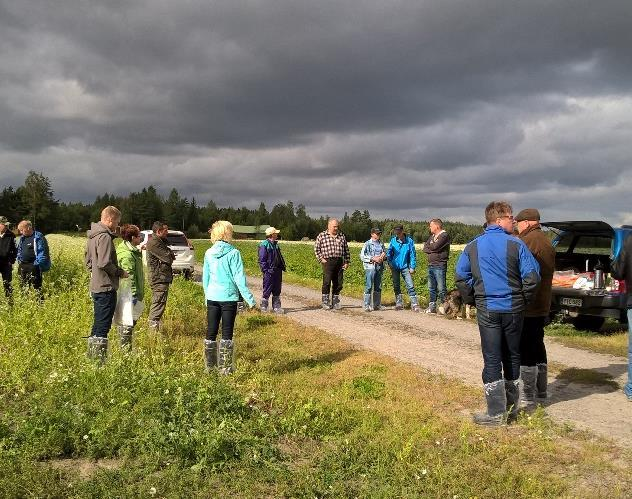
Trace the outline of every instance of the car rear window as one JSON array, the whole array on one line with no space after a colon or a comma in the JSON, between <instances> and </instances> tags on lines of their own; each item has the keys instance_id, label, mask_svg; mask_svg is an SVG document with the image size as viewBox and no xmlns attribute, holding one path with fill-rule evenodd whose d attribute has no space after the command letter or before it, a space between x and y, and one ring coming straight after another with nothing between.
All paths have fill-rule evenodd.
<instances>
[{"instance_id":1,"label":"car rear window","mask_svg":"<svg viewBox=\"0 0 632 499\"><path fill-rule=\"evenodd\" d=\"M585 235L577 236L571 233L561 235L556 246L556 253L567 253L572 246L572 253L575 254L598 255L610 255L611 252L612 238L603 236L593 236Z\"/></svg>"},{"instance_id":2,"label":"car rear window","mask_svg":"<svg viewBox=\"0 0 632 499\"><path fill-rule=\"evenodd\" d=\"M188 246L187 240L186 240L185 236L181 235L168 235L167 238L167 245L172 246Z\"/></svg>"}]
</instances>

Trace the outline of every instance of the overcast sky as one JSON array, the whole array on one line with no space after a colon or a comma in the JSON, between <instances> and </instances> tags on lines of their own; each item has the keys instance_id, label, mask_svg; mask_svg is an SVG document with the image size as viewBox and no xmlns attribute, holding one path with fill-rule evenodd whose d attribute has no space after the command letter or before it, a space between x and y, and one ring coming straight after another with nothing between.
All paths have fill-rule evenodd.
<instances>
[{"instance_id":1,"label":"overcast sky","mask_svg":"<svg viewBox=\"0 0 632 499\"><path fill-rule=\"evenodd\" d=\"M269 206L289 200L305 204L311 214L343 215L344 211L368 209L373 216L480 221L487 201L507 198L517 210L537 206L545 219L603 219L612 223L632 222L632 1L348 0L142 0L0 0L0 187L21 185L28 170L41 171L51 179L57 199L90 201L104 191L123 195L153 183L165 195L172 187L204 204L211 198L220 206Z\"/></svg>"}]
</instances>

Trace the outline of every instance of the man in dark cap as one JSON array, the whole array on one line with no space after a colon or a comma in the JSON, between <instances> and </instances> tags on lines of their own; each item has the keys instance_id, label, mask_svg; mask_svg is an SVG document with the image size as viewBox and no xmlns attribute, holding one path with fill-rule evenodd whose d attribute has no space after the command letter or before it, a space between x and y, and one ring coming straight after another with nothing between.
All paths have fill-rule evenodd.
<instances>
[{"instance_id":1,"label":"man in dark cap","mask_svg":"<svg viewBox=\"0 0 632 499\"><path fill-rule=\"evenodd\" d=\"M536 397L544 399L547 395L547 356L544 341L544 327L548 320L550 309L552 281L555 263L555 251L549 238L543 232L540 225L540 214L536 208L527 208L519 212L515 218L515 224L520 238L527 246L537 261L540 267L540 283L535 296L525 310L520 347L521 360L520 371L523 391L521 395L522 407L526 409L531 409L535 407Z\"/></svg>"},{"instance_id":2,"label":"man in dark cap","mask_svg":"<svg viewBox=\"0 0 632 499\"><path fill-rule=\"evenodd\" d=\"M12 267L16 260L17 250L15 243L15 237L12 231L7 228L11 224L6 217L0 215L0 272L4 287L5 295L8 299L12 293L12 287L11 283L12 279L13 267Z\"/></svg>"},{"instance_id":3,"label":"man in dark cap","mask_svg":"<svg viewBox=\"0 0 632 499\"><path fill-rule=\"evenodd\" d=\"M401 282L400 278L403 278L411 303L411 310L415 312L420 312L419 303L413 281L413 277L416 267L416 252L413 239L405 233L403 225L398 225L394 227L394 234L391 238L387 252L387 260L391 268L393 281L393 287L396 299L395 310L403 310L403 299L401 291Z\"/></svg>"}]
</instances>

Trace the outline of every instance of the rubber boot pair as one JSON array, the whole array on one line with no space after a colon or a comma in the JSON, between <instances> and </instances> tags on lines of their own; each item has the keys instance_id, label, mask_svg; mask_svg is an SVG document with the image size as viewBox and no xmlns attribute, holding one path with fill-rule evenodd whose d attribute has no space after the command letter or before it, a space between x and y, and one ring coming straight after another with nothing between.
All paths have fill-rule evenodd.
<instances>
[{"instance_id":1,"label":"rubber boot pair","mask_svg":"<svg viewBox=\"0 0 632 499\"><path fill-rule=\"evenodd\" d=\"M101 364L105 363L107 356L108 338L106 337L89 336L88 339L87 357L91 359L96 360Z\"/></svg>"},{"instance_id":2,"label":"rubber boot pair","mask_svg":"<svg viewBox=\"0 0 632 499\"><path fill-rule=\"evenodd\" d=\"M363 308L365 312L369 312L373 311L373 309L371 305L371 294L369 293L365 293L364 296L364 303Z\"/></svg>"},{"instance_id":3,"label":"rubber boot pair","mask_svg":"<svg viewBox=\"0 0 632 499\"><path fill-rule=\"evenodd\" d=\"M217 367L220 375L227 375L234 372L234 341L222 339L219 341L204 339L204 353L206 370L210 372Z\"/></svg>"}]
</instances>

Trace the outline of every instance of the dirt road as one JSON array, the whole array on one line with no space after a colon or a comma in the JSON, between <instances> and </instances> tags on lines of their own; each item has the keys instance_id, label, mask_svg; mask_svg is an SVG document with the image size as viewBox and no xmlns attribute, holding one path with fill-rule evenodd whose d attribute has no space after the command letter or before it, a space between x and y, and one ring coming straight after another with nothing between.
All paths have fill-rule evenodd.
<instances>
[{"instance_id":1,"label":"dirt road","mask_svg":"<svg viewBox=\"0 0 632 499\"><path fill-rule=\"evenodd\" d=\"M469 384L481 386L482 360L477 326L474 322L453 320L438 316L391 310L364 313L360 299L342 297L343 310L337 311L324 311L319 308L320 294L316 291L299 286L283 284L283 305L288 317L302 324L316 327L347 340L358 348L372 350L435 372L458 378ZM549 395L546 412L556 420L572 423L575 427L589 430L623 444L632 444L632 427L629 423L632 415L632 405L620 390L604 384L589 385L568 381L568 369L589 369L608 374L622 387L627 377L627 359L565 347L550 338L546 339L549 362L554 364L559 374L549 373ZM259 279L250 279L251 290L259 297L261 288Z\"/></svg>"}]
</instances>

